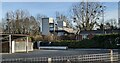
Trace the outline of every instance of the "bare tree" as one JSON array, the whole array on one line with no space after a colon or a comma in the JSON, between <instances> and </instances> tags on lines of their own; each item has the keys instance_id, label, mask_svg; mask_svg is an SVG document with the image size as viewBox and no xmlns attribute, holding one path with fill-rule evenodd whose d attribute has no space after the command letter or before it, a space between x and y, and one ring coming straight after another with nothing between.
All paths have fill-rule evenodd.
<instances>
[{"instance_id":1,"label":"bare tree","mask_svg":"<svg viewBox=\"0 0 120 63\"><path fill-rule=\"evenodd\" d=\"M13 25L14 15L13 11L9 11L8 13L7 11L5 18L7 18L3 20L6 20L6 24L5 27L6 25L6 30L4 30L8 33L12 33L13 29L12 30L13 26L12 23Z\"/></svg>"},{"instance_id":2,"label":"bare tree","mask_svg":"<svg viewBox=\"0 0 120 63\"><path fill-rule=\"evenodd\" d=\"M32 34L36 35L40 34L40 27L38 23L40 23L36 21L35 17L31 16L30 19L30 29Z\"/></svg>"},{"instance_id":3,"label":"bare tree","mask_svg":"<svg viewBox=\"0 0 120 63\"><path fill-rule=\"evenodd\" d=\"M47 16L41 14L37 14L36 18L37 24L39 27L39 32L41 32L42 22L42 18L46 18Z\"/></svg>"},{"instance_id":4,"label":"bare tree","mask_svg":"<svg viewBox=\"0 0 120 63\"><path fill-rule=\"evenodd\" d=\"M2 26L2 22L0 22L0 33L2 33L3 27Z\"/></svg>"},{"instance_id":5,"label":"bare tree","mask_svg":"<svg viewBox=\"0 0 120 63\"><path fill-rule=\"evenodd\" d=\"M11 11L6 13L6 18L4 20L6 21L4 25L4 32L6 33L10 33L23 34L39 34L40 31L38 30L40 29L39 26L39 25L34 16L29 16L29 12L24 10L16 10L15 12Z\"/></svg>"},{"instance_id":6,"label":"bare tree","mask_svg":"<svg viewBox=\"0 0 120 63\"><path fill-rule=\"evenodd\" d=\"M117 29L117 23L116 19L112 18L114 19L111 19L107 20L105 25L105 29Z\"/></svg>"},{"instance_id":7,"label":"bare tree","mask_svg":"<svg viewBox=\"0 0 120 63\"><path fill-rule=\"evenodd\" d=\"M29 34L30 33L29 30L30 21L28 16L26 19L25 17L25 20L23 22L23 29L22 27L23 31L23 34Z\"/></svg>"},{"instance_id":8,"label":"bare tree","mask_svg":"<svg viewBox=\"0 0 120 63\"><path fill-rule=\"evenodd\" d=\"M103 16L105 5L104 7L101 3L97 2L80 2L82 3L77 3L74 5L73 6L71 10L74 21L77 25L78 31L79 29L78 34L80 31L81 30L92 30L95 25L97 22L98 20L99 22L101 18L105 16Z\"/></svg>"},{"instance_id":9,"label":"bare tree","mask_svg":"<svg viewBox=\"0 0 120 63\"><path fill-rule=\"evenodd\" d=\"M23 10L15 10L17 11L12 12L14 11L9 11L7 12L5 17L4 20L5 21L7 21L3 24L6 24L4 26L5 30L4 28L5 31L3 32L10 33L19 33L19 34L23 33L22 30L23 32L22 27L23 29L23 25L22 25L25 18L29 16L28 15L29 13Z\"/></svg>"}]
</instances>

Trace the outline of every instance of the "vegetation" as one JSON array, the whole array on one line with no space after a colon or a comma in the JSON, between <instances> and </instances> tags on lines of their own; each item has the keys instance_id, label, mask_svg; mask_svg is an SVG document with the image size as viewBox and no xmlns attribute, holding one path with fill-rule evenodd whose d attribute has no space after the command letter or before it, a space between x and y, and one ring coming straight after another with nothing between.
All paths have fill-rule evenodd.
<instances>
[{"instance_id":1,"label":"vegetation","mask_svg":"<svg viewBox=\"0 0 120 63\"><path fill-rule=\"evenodd\" d=\"M114 30L112 29L117 29L117 20L113 18L114 19L111 19L107 20L105 25L105 29L109 29Z\"/></svg>"},{"instance_id":2,"label":"vegetation","mask_svg":"<svg viewBox=\"0 0 120 63\"><path fill-rule=\"evenodd\" d=\"M103 16L104 18L103 14L104 15L105 6L100 3L96 2L80 2L82 3L77 3L74 5L73 6L71 10L73 18L74 18L74 22L78 25L77 26L79 32L77 33L80 33L80 30L93 30L93 29L95 25L99 25L98 22L99 21L101 21L101 17ZM105 20L102 19L103 22Z\"/></svg>"},{"instance_id":3,"label":"vegetation","mask_svg":"<svg viewBox=\"0 0 120 63\"><path fill-rule=\"evenodd\" d=\"M2 22L3 26L2 24L3 28L3 32L5 33L20 34L39 34L38 30L39 31L40 30L39 26L39 22L37 21L36 20L34 16L30 16L28 11L22 10L16 10L15 12L11 11L8 11L6 14L5 18L3 18L3 24Z\"/></svg>"},{"instance_id":4,"label":"vegetation","mask_svg":"<svg viewBox=\"0 0 120 63\"><path fill-rule=\"evenodd\" d=\"M120 42L120 34L112 34L110 35L96 35L94 38L90 39L85 39L81 41L71 40L63 40L59 41L61 40L53 42L52 41L51 46L68 46L70 48L106 48L104 49L111 48L118 48L117 44Z\"/></svg>"},{"instance_id":5,"label":"vegetation","mask_svg":"<svg viewBox=\"0 0 120 63\"><path fill-rule=\"evenodd\" d=\"M46 16L38 14L37 15L36 17L35 17L29 14L31 13L27 12L29 11L23 10L17 9L19 10L12 11L8 11L5 16L6 17L2 18L2 23L0 25L0 32L2 30L3 33L16 34L26 34L30 35L33 40L38 40L38 36L39 34L41 39L41 21L43 17L47 17Z\"/></svg>"}]
</instances>

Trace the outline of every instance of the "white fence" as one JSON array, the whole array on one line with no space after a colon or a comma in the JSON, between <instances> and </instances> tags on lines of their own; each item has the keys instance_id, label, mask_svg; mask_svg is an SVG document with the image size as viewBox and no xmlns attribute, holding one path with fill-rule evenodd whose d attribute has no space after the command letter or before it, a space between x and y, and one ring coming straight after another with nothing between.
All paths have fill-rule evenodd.
<instances>
[{"instance_id":1,"label":"white fence","mask_svg":"<svg viewBox=\"0 0 120 63\"><path fill-rule=\"evenodd\" d=\"M11 62L9 63L18 62L16 63L21 62L50 62L63 61L83 61L81 62L85 61L89 62L94 61L105 61L106 62L107 61L111 61L111 58L113 62L114 61L118 61L119 60L118 57L119 53L118 55L118 52L116 52L111 55L110 53L94 54L80 55L67 56L63 56L51 57L50 58L46 57L42 57L28 58L24 58L10 59L3 59L2 61L3 63L7 63ZM112 55L112 58L111 57Z\"/></svg>"},{"instance_id":2,"label":"white fence","mask_svg":"<svg viewBox=\"0 0 120 63\"><path fill-rule=\"evenodd\" d=\"M15 42L14 48L15 52L26 52L26 42ZM28 51L33 51L33 43L32 42L28 42L28 49L27 47Z\"/></svg>"}]
</instances>

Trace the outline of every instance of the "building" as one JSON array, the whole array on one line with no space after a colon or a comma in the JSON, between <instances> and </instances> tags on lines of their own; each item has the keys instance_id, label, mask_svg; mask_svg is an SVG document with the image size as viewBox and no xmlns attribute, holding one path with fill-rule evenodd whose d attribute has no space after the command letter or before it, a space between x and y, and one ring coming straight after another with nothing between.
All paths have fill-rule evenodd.
<instances>
[{"instance_id":1,"label":"building","mask_svg":"<svg viewBox=\"0 0 120 63\"><path fill-rule=\"evenodd\" d=\"M57 21L58 27L59 28L63 28L67 26L65 21Z\"/></svg>"},{"instance_id":2,"label":"building","mask_svg":"<svg viewBox=\"0 0 120 63\"><path fill-rule=\"evenodd\" d=\"M57 21L57 27L58 29L56 31L58 36L67 35L69 33L63 28L66 28L66 22L64 21Z\"/></svg>"},{"instance_id":3,"label":"building","mask_svg":"<svg viewBox=\"0 0 120 63\"><path fill-rule=\"evenodd\" d=\"M73 28L70 28L68 24L66 19L62 18L60 19L59 17L57 20L57 30L56 31L58 36L68 35L69 34L73 34Z\"/></svg>"},{"instance_id":4,"label":"building","mask_svg":"<svg viewBox=\"0 0 120 63\"><path fill-rule=\"evenodd\" d=\"M50 35L50 31L54 31L55 30L55 26L54 19L52 18L42 18L42 35Z\"/></svg>"},{"instance_id":5,"label":"building","mask_svg":"<svg viewBox=\"0 0 120 63\"><path fill-rule=\"evenodd\" d=\"M118 29L114 30L104 30L104 33L103 30L94 30L82 31L80 33L80 37L79 38L80 40L85 39L90 39L94 37L96 35L111 34L116 34L120 33L120 30Z\"/></svg>"},{"instance_id":6,"label":"building","mask_svg":"<svg viewBox=\"0 0 120 63\"><path fill-rule=\"evenodd\" d=\"M42 18L42 35L48 35L53 34L59 36L61 36L71 34L73 33L73 29L72 28L68 28L66 22L63 20L58 20L56 24L53 18Z\"/></svg>"}]
</instances>

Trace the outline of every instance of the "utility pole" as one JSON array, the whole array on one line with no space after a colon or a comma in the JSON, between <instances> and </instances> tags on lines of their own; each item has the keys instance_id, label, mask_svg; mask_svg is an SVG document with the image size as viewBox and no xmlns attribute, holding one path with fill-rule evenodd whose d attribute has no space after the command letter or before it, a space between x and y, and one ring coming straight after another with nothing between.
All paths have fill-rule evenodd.
<instances>
[{"instance_id":1,"label":"utility pole","mask_svg":"<svg viewBox=\"0 0 120 63\"><path fill-rule=\"evenodd\" d=\"M102 15L103 27L103 32L105 35L105 31L104 27L105 29L104 22L104 14L105 6L101 6L102 8L101 12L102 10Z\"/></svg>"},{"instance_id":2,"label":"utility pole","mask_svg":"<svg viewBox=\"0 0 120 63\"><path fill-rule=\"evenodd\" d=\"M7 19L8 23L7 21L8 27L8 33L10 33L10 19L9 18Z\"/></svg>"}]
</instances>

